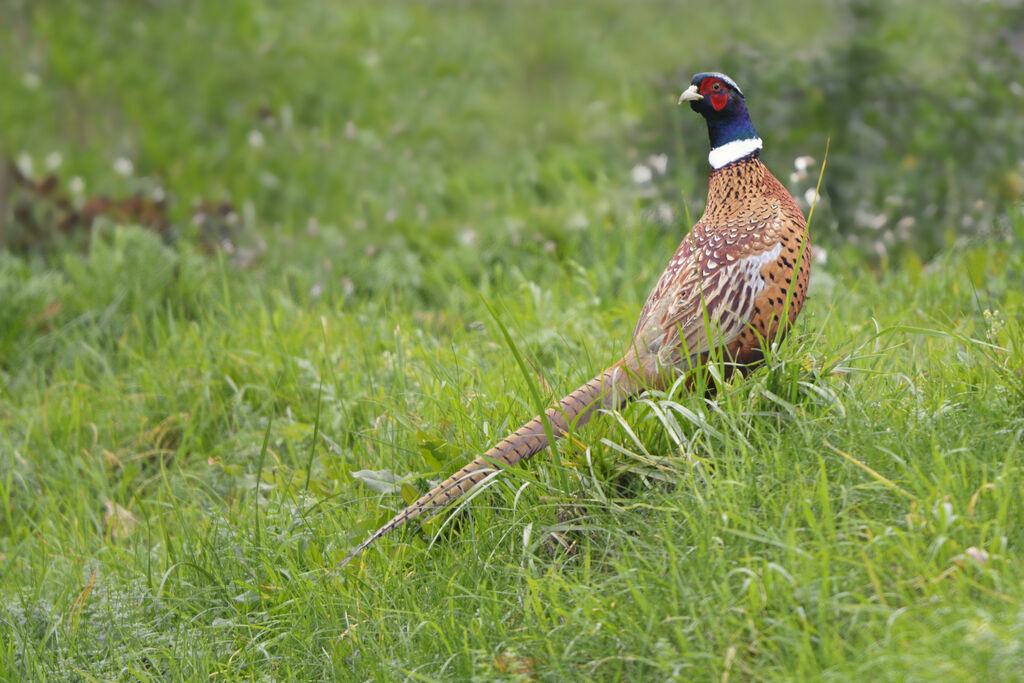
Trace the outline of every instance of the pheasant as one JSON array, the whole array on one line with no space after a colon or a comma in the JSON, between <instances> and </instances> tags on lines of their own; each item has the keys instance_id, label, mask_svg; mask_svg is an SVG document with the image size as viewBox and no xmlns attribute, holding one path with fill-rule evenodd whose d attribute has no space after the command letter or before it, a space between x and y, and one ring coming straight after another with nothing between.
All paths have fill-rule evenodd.
<instances>
[{"instance_id":1,"label":"pheasant","mask_svg":"<svg viewBox=\"0 0 1024 683\"><path fill-rule=\"evenodd\" d=\"M641 310L630 345L623 358L559 401L545 416L555 439L565 435L571 426L581 427L600 409L618 409L648 388L663 388L679 373L691 373L717 351L727 374L736 369L744 373L763 359L764 348L782 337L800 311L805 300L810 270L810 246L805 219L791 195L758 158L763 144L751 122L742 91L732 79L720 72L697 73L679 99L706 119L711 146L708 196L704 214L682 241ZM412 519L437 512L496 471L513 466L549 446L544 417L537 416L421 497L367 538L338 565L339 570L373 542Z\"/></svg>"}]
</instances>

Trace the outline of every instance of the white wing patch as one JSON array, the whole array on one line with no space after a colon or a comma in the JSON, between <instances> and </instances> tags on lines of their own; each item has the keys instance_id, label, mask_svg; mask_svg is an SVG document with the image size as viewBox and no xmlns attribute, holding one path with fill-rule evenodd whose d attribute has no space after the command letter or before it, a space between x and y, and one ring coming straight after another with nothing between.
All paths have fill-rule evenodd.
<instances>
[{"instance_id":1,"label":"white wing patch","mask_svg":"<svg viewBox=\"0 0 1024 683\"><path fill-rule=\"evenodd\" d=\"M702 295L696 309L690 315L676 316L680 326L682 346L688 352L691 363L696 361L698 356L715 347L727 345L737 338L750 323L753 317L754 302L766 286L760 271L765 265L777 259L781 252L782 244L778 243L769 250L742 258L722 266L705 278ZM688 304L679 301L677 311ZM702 306L707 308L706 326ZM661 348L662 353L668 352L670 348Z\"/></svg>"},{"instance_id":2,"label":"white wing patch","mask_svg":"<svg viewBox=\"0 0 1024 683\"><path fill-rule=\"evenodd\" d=\"M734 300L733 310L726 309L723 314L733 317L738 324L733 335L724 337L729 341L739 334L752 318L754 302L766 285L760 271L765 265L776 260L781 252L782 245L780 241L770 250L738 260L733 267L733 275L736 286L742 290Z\"/></svg>"}]
</instances>

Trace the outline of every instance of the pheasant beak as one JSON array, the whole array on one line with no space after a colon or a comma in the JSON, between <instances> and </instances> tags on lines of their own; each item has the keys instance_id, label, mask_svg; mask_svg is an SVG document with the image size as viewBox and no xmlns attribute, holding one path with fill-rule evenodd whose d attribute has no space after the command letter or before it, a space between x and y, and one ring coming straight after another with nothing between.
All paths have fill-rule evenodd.
<instances>
[{"instance_id":1,"label":"pheasant beak","mask_svg":"<svg viewBox=\"0 0 1024 683\"><path fill-rule=\"evenodd\" d=\"M690 85L680 96L678 103L680 105L687 101L698 101L704 98L698 91L697 85Z\"/></svg>"}]
</instances>

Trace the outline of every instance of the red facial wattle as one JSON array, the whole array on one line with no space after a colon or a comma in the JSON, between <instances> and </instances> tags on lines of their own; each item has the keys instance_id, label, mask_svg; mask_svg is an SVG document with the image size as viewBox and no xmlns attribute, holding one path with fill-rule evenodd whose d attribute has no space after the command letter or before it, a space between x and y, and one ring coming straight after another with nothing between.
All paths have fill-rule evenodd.
<instances>
[{"instance_id":1,"label":"red facial wattle","mask_svg":"<svg viewBox=\"0 0 1024 683\"><path fill-rule=\"evenodd\" d=\"M714 78L705 78L701 84L699 91L711 104L716 111L720 111L728 104L728 92L725 86L720 79Z\"/></svg>"}]
</instances>

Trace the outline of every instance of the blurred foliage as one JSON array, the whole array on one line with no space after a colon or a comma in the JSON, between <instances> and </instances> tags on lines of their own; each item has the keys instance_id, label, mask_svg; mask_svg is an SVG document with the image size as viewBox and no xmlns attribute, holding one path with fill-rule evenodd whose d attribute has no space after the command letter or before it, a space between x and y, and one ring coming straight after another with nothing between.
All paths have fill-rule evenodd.
<instances>
[{"instance_id":1,"label":"blurred foliage","mask_svg":"<svg viewBox=\"0 0 1024 683\"><path fill-rule=\"evenodd\" d=\"M821 164L827 136L831 144L813 231L818 245L852 244L868 260L909 251L925 261L941 248L972 238L988 239L1002 233L995 218L1024 198L1024 78L1024 3L924 3L877 0L841 0L833 4L842 27L824 50L809 51L800 46L784 55L736 47L735 53L723 55L723 70L736 74L748 95L754 121L767 145L763 156L807 211L817 179L817 168L788 170L784 149L793 157L809 155ZM675 117L658 110L652 129L660 136L647 144L669 148L677 137ZM684 120L685 137L699 135L701 123ZM669 83L683 82L685 70L668 78ZM678 190L664 186L659 196L670 197ZM689 162L703 166L703 157Z\"/></svg>"},{"instance_id":2,"label":"blurred foliage","mask_svg":"<svg viewBox=\"0 0 1024 683\"><path fill-rule=\"evenodd\" d=\"M152 199L137 194L123 199L114 199L104 196L87 198L70 196L61 186L58 177L52 173L38 179L26 176L14 161L0 164L0 193L4 193L3 206L10 205L11 209L0 226L0 247L15 253L45 252L65 248L84 248L88 245L94 225L100 218L119 224L132 224L145 227L165 237L169 237L164 198Z\"/></svg>"},{"instance_id":3,"label":"blurred foliage","mask_svg":"<svg viewBox=\"0 0 1024 683\"><path fill-rule=\"evenodd\" d=\"M860 245L880 251L901 245L927 256L950 241L952 235L993 237L994 221L1008 203L1024 199L1024 161L1019 152L1024 129L1024 6L994 3L962 4L962 16L944 18L960 25L957 47L947 47L950 58L941 74L922 74L906 53L915 29L926 28L933 19L923 6L903 18L907 25L891 27L887 19L900 11L882 0L851 0L851 28L848 40L811 66L810 80L814 85L807 108L814 120L823 122L836 144L825 188L838 229Z\"/></svg>"},{"instance_id":4,"label":"blurred foliage","mask_svg":"<svg viewBox=\"0 0 1024 683\"><path fill-rule=\"evenodd\" d=\"M12 0L0 8L0 67L13 76L0 82L0 148L9 156L78 189L75 207L94 197L134 197L167 204L171 234L209 244L195 207L226 204L250 233L240 241L258 255L267 241L274 255L260 266L291 278L291 264L300 264L303 284L358 295L402 291L442 304L436 293L454 279L482 282L514 252L518 266L539 274L568 258L584 262L634 224L637 203L657 202L643 215L667 226L675 239L702 203L706 143L701 121L676 107L673 96L696 70L721 69L734 75L748 94L756 125L766 141L765 159L801 200L814 182L814 165L788 178L794 157L820 160L828 136L833 145L814 237L819 246L844 244L869 257L909 248L923 260L961 236L985 235L1002 207L1024 195L1024 172L1017 150L1024 138L1021 4L866 0L690 3L439 3L305 3L293 6L258 1L137 3ZM665 155L667 173L654 177L655 191L628 173L651 156ZM0 206L10 227L15 205Z\"/></svg>"},{"instance_id":5,"label":"blurred foliage","mask_svg":"<svg viewBox=\"0 0 1024 683\"><path fill-rule=\"evenodd\" d=\"M23 260L4 251L0 251L0 337L0 359L14 357L14 345L26 336L28 331L30 338L42 332L52 330L52 319L61 309L60 301L67 292L67 285L59 274L51 272L35 274ZM0 368L5 364L0 360Z\"/></svg>"},{"instance_id":6,"label":"blurred foliage","mask_svg":"<svg viewBox=\"0 0 1024 683\"><path fill-rule=\"evenodd\" d=\"M86 253L72 250L60 256L59 268L37 269L16 255L0 250L0 369L24 363L33 358L49 357L62 347L60 336L75 333L103 350L115 347L128 329L145 324L154 317L167 316L186 321L211 302L210 266L194 252L165 245L158 233L137 226L121 227L105 225L94 229ZM79 349L73 345L58 356L57 361L72 361Z\"/></svg>"}]
</instances>

